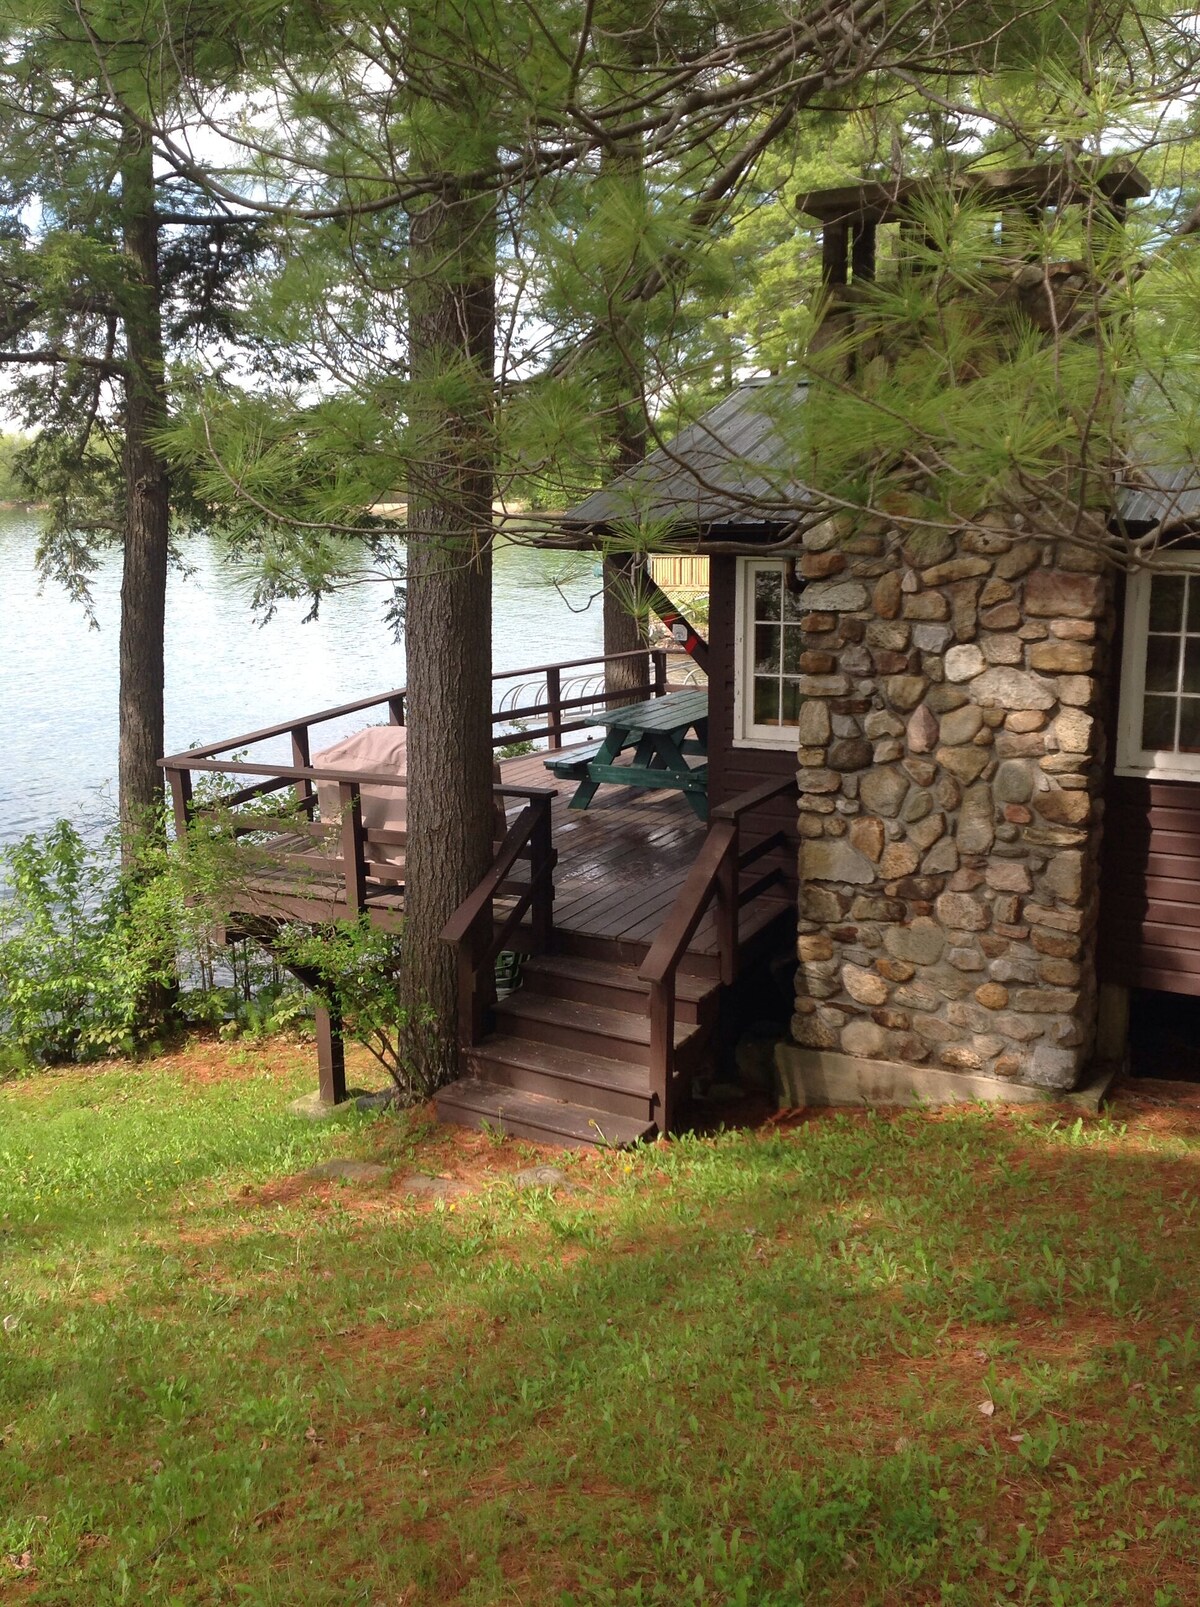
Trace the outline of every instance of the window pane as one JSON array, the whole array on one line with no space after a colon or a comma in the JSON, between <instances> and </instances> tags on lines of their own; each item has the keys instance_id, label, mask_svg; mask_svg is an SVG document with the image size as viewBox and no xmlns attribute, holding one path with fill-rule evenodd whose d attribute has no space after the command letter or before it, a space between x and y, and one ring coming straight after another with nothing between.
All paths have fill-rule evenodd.
<instances>
[{"instance_id":1,"label":"window pane","mask_svg":"<svg viewBox=\"0 0 1200 1607\"><path fill-rule=\"evenodd\" d=\"M1183 610L1184 576L1154 576L1152 580L1149 613L1149 629L1153 631L1174 632L1181 629Z\"/></svg>"},{"instance_id":2,"label":"window pane","mask_svg":"<svg viewBox=\"0 0 1200 1607\"><path fill-rule=\"evenodd\" d=\"M802 633L798 626L785 626L783 634L783 671L791 675L800 673L800 656L803 650Z\"/></svg>"},{"instance_id":3,"label":"window pane","mask_svg":"<svg viewBox=\"0 0 1200 1607\"><path fill-rule=\"evenodd\" d=\"M1200 752L1200 698L1183 698L1180 707L1179 752Z\"/></svg>"},{"instance_id":4,"label":"window pane","mask_svg":"<svg viewBox=\"0 0 1200 1607\"><path fill-rule=\"evenodd\" d=\"M1187 621L1186 628L1189 633L1200 633L1200 576L1193 575L1188 577L1186 617Z\"/></svg>"},{"instance_id":5,"label":"window pane","mask_svg":"<svg viewBox=\"0 0 1200 1607\"><path fill-rule=\"evenodd\" d=\"M1200 693L1200 637L1184 639L1183 689L1185 692ZM1199 586L1196 591L1200 592Z\"/></svg>"},{"instance_id":6,"label":"window pane","mask_svg":"<svg viewBox=\"0 0 1200 1607\"><path fill-rule=\"evenodd\" d=\"M755 626L755 672L760 673L778 673L780 665L780 626L760 625Z\"/></svg>"},{"instance_id":7,"label":"window pane","mask_svg":"<svg viewBox=\"0 0 1200 1607\"><path fill-rule=\"evenodd\" d=\"M795 681L785 679L782 683L782 702L781 717L783 725L794 726L798 725L801 703L799 683Z\"/></svg>"},{"instance_id":8,"label":"window pane","mask_svg":"<svg viewBox=\"0 0 1200 1607\"><path fill-rule=\"evenodd\" d=\"M780 683L776 678L769 679L756 677L754 681L754 723L761 725L779 725Z\"/></svg>"},{"instance_id":9,"label":"window pane","mask_svg":"<svg viewBox=\"0 0 1200 1607\"><path fill-rule=\"evenodd\" d=\"M784 585L783 590L783 617L785 621L799 621L802 617L800 609L800 600L802 587L795 587L795 582L792 586Z\"/></svg>"},{"instance_id":10,"label":"window pane","mask_svg":"<svg viewBox=\"0 0 1200 1607\"><path fill-rule=\"evenodd\" d=\"M1141 745L1144 750L1173 750L1176 699L1158 696L1147 696L1144 700L1144 707Z\"/></svg>"},{"instance_id":11,"label":"window pane","mask_svg":"<svg viewBox=\"0 0 1200 1607\"><path fill-rule=\"evenodd\" d=\"M1149 636L1147 642L1145 690L1150 691L1167 691L1174 692L1177 688L1177 682L1180 646L1180 638L1173 636Z\"/></svg>"},{"instance_id":12,"label":"window pane","mask_svg":"<svg viewBox=\"0 0 1200 1607\"><path fill-rule=\"evenodd\" d=\"M780 620L782 580L782 575L779 570L767 571L757 569L754 573L755 619L762 621L776 621Z\"/></svg>"}]
</instances>

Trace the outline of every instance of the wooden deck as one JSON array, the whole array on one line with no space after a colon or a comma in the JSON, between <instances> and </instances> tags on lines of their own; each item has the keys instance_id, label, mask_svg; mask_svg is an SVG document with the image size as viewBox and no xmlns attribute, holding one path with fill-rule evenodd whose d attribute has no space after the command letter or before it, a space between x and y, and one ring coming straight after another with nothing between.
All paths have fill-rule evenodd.
<instances>
[{"instance_id":1,"label":"wooden deck","mask_svg":"<svg viewBox=\"0 0 1200 1607\"><path fill-rule=\"evenodd\" d=\"M707 831L678 792L653 792L610 785L602 786L586 811L569 809L575 784L555 781L546 768L544 752L501 761L502 784L517 788L557 788L552 805L552 833L559 860L554 875L554 929L585 939L648 946L674 902ZM261 917L326 922L348 916L343 879L305 866L307 843L282 838L247 851L248 872L239 892L239 913ZM390 927L403 916L403 889L372 880L367 885L367 906L377 924ZM716 953L717 935L710 911L688 947L700 956ZM287 863L270 864L274 852L287 853Z\"/></svg>"},{"instance_id":2,"label":"wooden deck","mask_svg":"<svg viewBox=\"0 0 1200 1607\"><path fill-rule=\"evenodd\" d=\"M613 657L644 660L644 683L619 694L607 692L594 674L563 678L595 664L586 659L498 676L517 685L494 699L492 749L500 750L516 736L544 739L548 747L497 765L492 861L441 930L455 955L460 1076L437 1095L442 1117L564 1143L626 1143L673 1130L682 1119L700 1066L714 1057L755 987L742 987L787 940L795 918L795 818L773 829L768 814L795 786L794 777L771 778L718 803L702 823L689 789L648 787L635 753L608 766L586 809L571 809L579 783L558 776L572 768L563 737L589 749L588 730L611 723L611 702L669 694L664 654L656 649ZM374 743L378 768L338 765L336 752L312 758L314 729L351 715L365 719L386 711L389 726L406 723L403 688L163 759L179 836L206 829L233 851L226 903L228 932L274 943L281 922L319 926L350 917L393 929L403 921L408 822L390 801L407 787L390 742ZM334 1104L347 1096L340 1030L332 1008L317 1008L318 1071L322 1098ZM517 990L497 999L496 962L506 949L525 953ZM290 738L292 763L247 758L249 749ZM691 771L706 759L681 742L674 757ZM206 778L204 800L193 793L195 775ZM234 790L212 794L219 776ZM637 785L622 783L626 764Z\"/></svg>"},{"instance_id":3,"label":"wooden deck","mask_svg":"<svg viewBox=\"0 0 1200 1607\"><path fill-rule=\"evenodd\" d=\"M543 762L546 755L538 754L502 762L504 784L521 787L555 785L559 789L552 806L553 841L559 857L555 872L554 929L587 938L633 945L648 945L673 904L704 839L706 829L678 792L649 792L610 785L602 786L586 811L568 808L575 789L572 783L553 782ZM716 953L716 931L710 913L693 939L693 953Z\"/></svg>"}]
</instances>

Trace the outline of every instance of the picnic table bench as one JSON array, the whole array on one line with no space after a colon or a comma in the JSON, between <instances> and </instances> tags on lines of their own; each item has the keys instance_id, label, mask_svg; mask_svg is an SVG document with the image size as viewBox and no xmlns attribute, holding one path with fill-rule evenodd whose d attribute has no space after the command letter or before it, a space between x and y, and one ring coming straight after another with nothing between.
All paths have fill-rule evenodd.
<instances>
[{"instance_id":1,"label":"picnic table bench","mask_svg":"<svg viewBox=\"0 0 1200 1607\"><path fill-rule=\"evenodd\" d=\"M689 765L688 756L707 754L708 695L705 689L688 690L608 710L596 720L607 729L603 739L546 759L545 766L560 778L579 782L568 807L586 810L600 784L608 783L649 790L672 789L681 791L700 820L707 820L707 764ZM619 755L633 749L633 759L618 764Z\"/></svg>"}]
</instances>

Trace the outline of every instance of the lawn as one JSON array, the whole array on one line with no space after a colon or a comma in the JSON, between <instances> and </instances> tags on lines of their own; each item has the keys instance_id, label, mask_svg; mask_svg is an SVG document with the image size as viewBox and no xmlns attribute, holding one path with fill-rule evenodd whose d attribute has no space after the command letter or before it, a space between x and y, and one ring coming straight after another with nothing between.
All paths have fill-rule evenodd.
<instances>
[{"instance_id":1,"label":"lawn","mask_svg":"<svg viewBox=\"0 0 1200 1607\"><path fill-rule=\"evenodd\" d=\"M1200 1599L1199 1115L1131 1100L1092 1120L1061 1112L812 1116L626 1153L561 1157L486 1135L440 1131L421 1116L361 1116L314 1128L286 1114L286 1100L312 1081L305 1051L211 1047L139 1066L49 1076L0 1086L0 1599L17 1603L488 1604L864 1604L1123 1603L1191 1607ZM383 1162L390 1175L374 1183L311 1182L297 1174L339 1154ZM566 1171L571 1189L516 1189L513 1172L549 1158ZM467 1183L455 1199L407 1194L414 1171Z\"/></svg>"}]
</instances>

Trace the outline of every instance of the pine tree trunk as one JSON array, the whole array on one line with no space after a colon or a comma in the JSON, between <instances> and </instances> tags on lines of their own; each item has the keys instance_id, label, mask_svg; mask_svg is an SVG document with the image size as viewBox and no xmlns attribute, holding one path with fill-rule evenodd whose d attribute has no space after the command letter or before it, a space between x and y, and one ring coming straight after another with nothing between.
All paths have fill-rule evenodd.
<instances>
[{"instance_id":1,"label":"pine tree trunk","mask_svg":"<svg viewBox=\"0 0 1200 1607\"><path fill-rule=\"evenodd\" d=\"M413 280L410 292L410 420L418 443L409 479L406 633L408 746L408 832L401 1000L408 1014L407 1048L427 1086L447 1080L456 1070L456 991L454 954L439 937L445 922L484 874L492 856L491 621L493 461L491 427L495 323L494 236L490 203L462 195L449 180L444 192L412 217L410 239Z\"/></svg>"},{"instance_id":2,"label":"pine tree trunk","mask_svg":"<svg viewBox=\"0 0 1200 1607\"><path fill-rule=\"evenodd\" d=\"M127 125L121 170L123 245L129 272L123 320L126 341L124 471L125 509L119 657L119 808L123 862L130 865L142 834L158 829L163 777L157 763L164 750L164 644L169 525L169 481L166 463L149 438L167 419L152 148L140 131Z\"/></svg>"},{"instance_id":3,"label":"pine tree trunk","mask_svg":"<svg viewBox=\"0 0 1200 1607\"><path fill-rule=\"evenodd\" d=\"M610 471L615 478L643 460L645 454L646 432L643 397L644 321L640 307L632 307L615 295L610 304L608 338L602 364L602 414L612 451ZM643 554L612 552L603 559L603 634L605 655L636 651L649 645L648 614L644 592L646 568ZM600 185L644 189L644 155L640 138L606 147L601 158ZM619 88L643 53L635 30L641 20L622 3L609 7L618 59L613 69L614 88ZM622 693L645 682L646 660L629 659L605 666L605 691ZM631 265L628 282L636 282L637 270ZM610 707L634 698L614 699Z\"/></svg>"}]
</instances>

